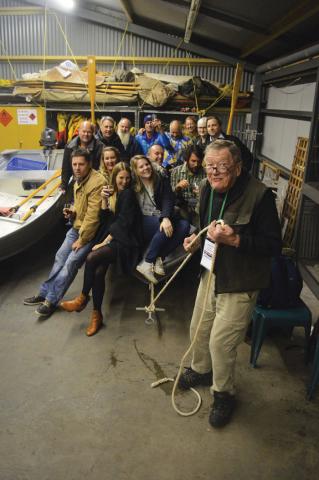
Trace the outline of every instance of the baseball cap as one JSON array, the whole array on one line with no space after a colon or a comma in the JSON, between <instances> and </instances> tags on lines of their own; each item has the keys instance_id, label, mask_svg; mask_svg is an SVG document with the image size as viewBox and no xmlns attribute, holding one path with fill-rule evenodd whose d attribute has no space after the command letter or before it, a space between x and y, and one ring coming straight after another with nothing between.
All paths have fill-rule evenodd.
<instances>
[{"instance_id":1,"label":"baseball cap","mask_svg":"<svg viewBox=\"0 0 319 480\"><path fill-rule=\"evenodd\" d=\"M149 114L145 116L143 122L144 126L145 124L145 123L153 120L152 116L153 115Z\"/></svg>"}]
</instances>

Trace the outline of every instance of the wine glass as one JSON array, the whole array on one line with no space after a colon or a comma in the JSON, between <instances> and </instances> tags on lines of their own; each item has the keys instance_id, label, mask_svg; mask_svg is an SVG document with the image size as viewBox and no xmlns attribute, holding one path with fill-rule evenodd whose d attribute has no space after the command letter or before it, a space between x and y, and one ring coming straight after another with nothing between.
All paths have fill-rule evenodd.
<instances>
[{"instance_id":1,"label":"wine glass","mask_svg":"<svg viewBox=\"0 0 319 480\"><path fill-rule=\"evenodd\" d=\"M193 194L197 197L199 194L199 182L196 180L194 180L192 184L192 186Z\"/></svg>"},{"instance_id":2,"label":"wine glass","mask_svg":"<svg viewBox=\"0 0 319 480\"><path fill-rule=\"evenodd\" d=\"M64 204L64 211L68 210L68 212L64 212L69 215L67 219L67 221L65 225L69 227L73 225L72 218L72 212L71 210L73 203L71 202Z\"/></svg>"},{"instance_id":3,"label":"wine glass","mask_svg":"<svg viewBox=\"0 0 319 480\"><path fill-rule=\"evenodd\" d=\"M114 189L112 185L106 184L102 189L102 198L103 196L106 200L107 199L114 193Z\"/></svg>"}]
</instances>

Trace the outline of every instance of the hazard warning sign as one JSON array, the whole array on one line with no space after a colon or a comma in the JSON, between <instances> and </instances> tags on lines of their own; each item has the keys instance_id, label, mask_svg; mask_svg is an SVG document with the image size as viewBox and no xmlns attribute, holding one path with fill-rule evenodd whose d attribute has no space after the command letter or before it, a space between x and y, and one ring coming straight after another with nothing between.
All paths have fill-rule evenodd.
<instances>
[{"instance_id":1,"label":"hazard warning sign","mask_svg":"<svg viewBox=\"0 0 319 480\"><path fill-rule=\"evenodd\" d=\"M13 118L7 110L3 109L0 112L0 124L1 124L5 127L11 122Z\"/></svg>"},{"instance_id":2,"label":"hazard warning sign","mask_svg":"<svg viewBox=\"0 0 319 480\"><path fill-rule=\"evenodd\" d=\"M36 109L17 109L17 113L18 123L20 125L36 125L38 124L37 111Z\"/></svg>"}]
</instances>

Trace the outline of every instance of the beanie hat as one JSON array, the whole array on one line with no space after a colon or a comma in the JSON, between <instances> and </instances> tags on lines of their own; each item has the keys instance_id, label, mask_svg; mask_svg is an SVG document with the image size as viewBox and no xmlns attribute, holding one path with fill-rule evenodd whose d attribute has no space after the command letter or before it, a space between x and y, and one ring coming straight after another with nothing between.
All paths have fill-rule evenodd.
<instances>
[{"instance_id":1,"label":"beanie hat","mask_svg":"<svg viewBox=\"0 0 319 480\"><path fill-rule=\"evenodd\" d=\"M144 126L145 124L145 123L153 120L152 116L153 115L149 114L145 116L143 122Z\"/></svg>"}]
</instances>

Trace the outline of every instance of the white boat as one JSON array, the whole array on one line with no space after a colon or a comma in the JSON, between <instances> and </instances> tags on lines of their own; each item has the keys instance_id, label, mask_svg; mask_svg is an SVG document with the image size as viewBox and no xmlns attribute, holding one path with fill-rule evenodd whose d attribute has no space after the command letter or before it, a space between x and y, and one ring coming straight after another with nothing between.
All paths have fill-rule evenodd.
<instances>
[{"instance_id":1,"label":"white boat","mask_svg":"<svg viewBox=\"0 0 319 480\"><path fill-rule=\"evenodd\" d=\"M1 153L0 158L0 208L4 210L19 206L17 211L10 216L0 216L0 261L12 256L26 249L46 235L57 223L61 218L61 213L63 205L63 198L57 186L60 180L59 173L62 164L63 150L55 150L46 156L42 151L6 151ZM55 176L48 184L31 198L25 201L39 186ZM26 218L31 207L34 211ZM22 170L21 167L32 167L28 170ZM44 170L36 169L39 167L47 169ZM16 168L9 171L8 168ZM24 205L18 206L24 201Z\"/></svg>"}]
</instances>

